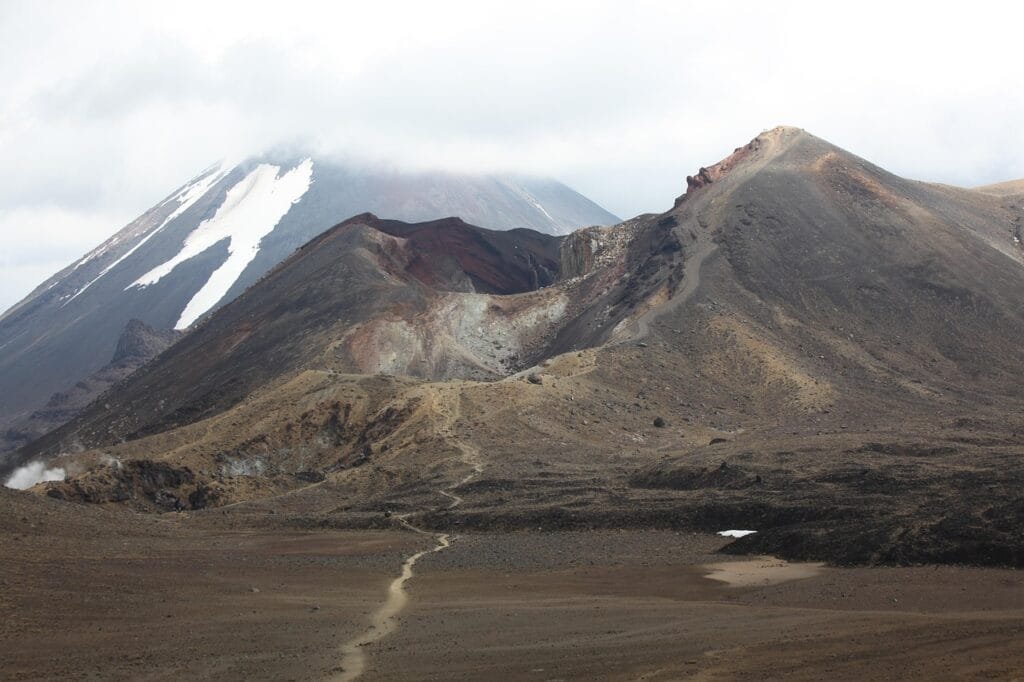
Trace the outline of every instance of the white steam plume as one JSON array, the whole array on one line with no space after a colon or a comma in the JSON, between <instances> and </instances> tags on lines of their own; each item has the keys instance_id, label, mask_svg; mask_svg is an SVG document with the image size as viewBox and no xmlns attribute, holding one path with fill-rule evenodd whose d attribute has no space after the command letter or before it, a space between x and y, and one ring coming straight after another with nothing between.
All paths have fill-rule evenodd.
<instances>
[{"instance_id":1,"label":"white steam plume","mask_svg":"<svg viewBox=\"0 0 1024 682\"><path fill-rule=\"evenodd\" d=\"M48 481L62 481L65 477L65 470L61 468L46 468L43 462L35 461L15 470L5 482L5 487L21 490L29 488L38 483Z\"/></svg>"}]
</instances>

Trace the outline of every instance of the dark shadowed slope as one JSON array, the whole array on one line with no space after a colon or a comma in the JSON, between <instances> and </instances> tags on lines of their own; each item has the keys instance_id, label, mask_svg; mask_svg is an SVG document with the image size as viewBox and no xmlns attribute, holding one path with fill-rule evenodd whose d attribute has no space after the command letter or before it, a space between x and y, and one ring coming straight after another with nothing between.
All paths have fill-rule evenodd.
<instances>
[{"instance_id":1,"label":"dark shadowed slope","mask_svg":"<svg viewBox=\"0 0 1024 682\"><path fill-rule=\"evenodd\" d=\"M41 408L22 418L10 420L0 433L0 455L27 444L68 421L118 382L122 381L147 362L161 353L181 336L181 332L169 330L155 330L139 320L129 321L118 340L112 357L108 365L86 378L75 382L67 390L54 393Z\"/></svg>"},{"instance_id":2,"label":"dark shadowed slope","mask_svg":"<svg viewBox=\"0 0 1024 682\"><path fill-rule=\"evenodd\" d=\"M442 290L475 292L493 294L513 294L531 291L553 284L559 274L559 241L544 234L522 229L505 232L482 230L455 218L425 223L410 224L392 220L379 220L370 214L345 221L362 223L404 240L413 260L408 265L409 271L429 286Z\"/></svg>"}]
</instances>

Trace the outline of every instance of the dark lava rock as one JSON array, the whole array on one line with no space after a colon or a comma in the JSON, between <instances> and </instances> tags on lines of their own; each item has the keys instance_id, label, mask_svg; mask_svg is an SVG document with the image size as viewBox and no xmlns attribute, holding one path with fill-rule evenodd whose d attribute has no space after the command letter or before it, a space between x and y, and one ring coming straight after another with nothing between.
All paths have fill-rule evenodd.
<instances>
[{"instance_id":1,"label":"dark lava rock","mask_svg":"<svg viewBox=\"0 0 1024 682\"><path fill-rule=\"evenodd\" d=\"M216 505L222 495L219 490L207 486L203 486L198 488L190 494L188 498L191 509L202 509Z\"/></svg>"},{"instance_id":2,"label":"dark lava rock","mask_svg":"<svg viewBox=\"0 0 1024 682\"><path fill-rule=\"evenodd\" d=\"M173 330L157 330L137 319L131 319L127 324L117 342L112 362L116 363L135 358L145 361L154 357L174 343L181 334Z\"/></svg>"},{"instance_id":3,"label":"dark lava rock","mask_svg":"<svg viewBox=\"0 0 1024 682\"><path fill-rule=\"evenodd\" d=\"M657 466L637 473L630 480L630 486L641 488L687 490L715 489L722 490L738 490L748 488L761 482L760 476L738 466L729 466L724 463L713 469L705 467L682 467L666 469Z\"/></svg>"},{"instance_id":4,"label":"dark lava rock","mask_svg":"<svg viewBox=\"0 0 1024 682\"><path fill-rule=\"evenodd\" d=\"M663 428L667 426L667 423L665 419L659 416L653 420L653 425L658 428Z\"/></svg>"},{"instance_id":5,"label":"dark lava rock","mask_svg":"<svg viewBox=\"0 0 1024 682\"><path fill-rule=\"evenodd\" d=\"M160 508L178 510L184 508L180 495L182 487L191 487L195 481L195 474L187 467L175 467L167 463L148 460L129 460L116 465L97 468L63 482L51 484L47 492L48 496L69 501L96 503L135 501L147 501Z\"/></svg>"}]
</instances>

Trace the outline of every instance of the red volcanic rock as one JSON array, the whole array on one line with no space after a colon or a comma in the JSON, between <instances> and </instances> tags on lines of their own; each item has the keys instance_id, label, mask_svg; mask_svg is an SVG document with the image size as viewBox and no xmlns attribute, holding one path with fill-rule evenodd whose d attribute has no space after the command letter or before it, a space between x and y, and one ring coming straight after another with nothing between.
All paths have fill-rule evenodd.
<instances>
[{"instance_id":1,"label":"red volcanic rock","mask_svg":"<svg viewBox=\"0 0 1024 682\"><path fill-rule=\"evenodd\" d=\"M675 200L675 206L679 206L690 194L719 180L738 165L752 153L758 150L761 145L761 137L759 136L746 145L735 149L733 153L721 161L709 167L701 167L696 175L686 176L687 188L686 192Z\"/></svg>"},{"instance_id":2,"label":"red volcanic rock","mask_svg":"<svg viewBox=\"0 0 1024 682\"><path fill-rule=\"evenodd\" d=\"M707 185L713 182L714 179L710 171L706 167L701 167L697 175L686 177L687 187L687 192Z\"/></svg>"}]
</instances>

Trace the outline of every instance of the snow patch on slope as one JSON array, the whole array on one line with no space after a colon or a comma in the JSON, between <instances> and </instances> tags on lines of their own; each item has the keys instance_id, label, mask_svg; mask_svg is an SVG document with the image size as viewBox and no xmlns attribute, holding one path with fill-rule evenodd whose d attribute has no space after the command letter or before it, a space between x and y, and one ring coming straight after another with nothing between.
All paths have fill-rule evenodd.
<instances>
[{"instance_id":1,"label":"snow patch on slope","mask_svg":"<svg viewBox=\"0 0 1024 682\"><path fill-rule=\"evenodd\" d=\"M559 233L565 231L565 225L549 213L534 195L521 185L513 183L506 183L506 186L510 188L524 200L540 213L549 221L552 232Z\"/></svg>"},{"instance_id":2,"label":"snow patch on slope","mask_svg":"<svg viewBox=\"0 0 1024 682\"><path fill-rule=\"evenodd\" d=\"M103 255L108 250L119 242L119 238L115 237L97 247L85 255L84 257L74 264L71 271L72 273L89 262Z\"/></svg>"},{"instance_id":3,"label":"snow patch on slope","mask_svg":"<svg viewBox=\"0 0 1024 682\"><path fill-rule=\"evenodd\" d=\"M229 255L225 262L211 274L208 280L196 293L182 312L175 329L185 329L217 304L226 294L258 252L262 238L272 231L288 211L308 191L312 178L313 159L308 158L284 174L279 176L280 166L261 164L242 180L228 190L225 200L212 218L204 221L186 238L182 249L178 254L141 277L128 287L144 287L154 284L170 273L180 264L202 253L224 239L229 239Z\"/></svg>"},{"instance_id":4,"label":"snow patch on slope","mask_svg":"<svg viewBox=\"0 0 1024 682\"><path fill-rule=\"evenodd\" d=\"M555 225L558 224L554 217L531 195L529 193L525 193L527 200Z\"/></svg>"},{"instance_id":5,"label":"snow patch on slope","mask_svg":"<svg viewBox=\"0 0 1024 682\"><path fill-rule=\"evenodd\" d=\"M105 268L92 280L70 297L63 305L66 305L90 288L96 282L133 254L153 237L209 192L211 188L233 169L234 163L221 162L165 202L178 201L178 206L155 228L150 231L136 244L129 250Z\"/></svg>"}]
</instances>

